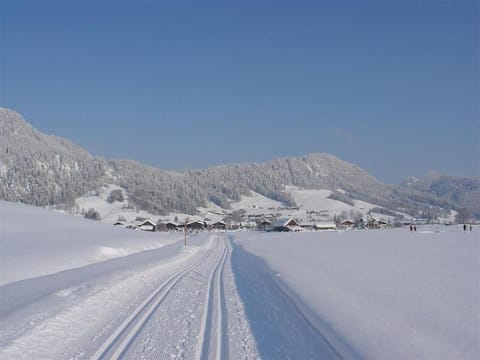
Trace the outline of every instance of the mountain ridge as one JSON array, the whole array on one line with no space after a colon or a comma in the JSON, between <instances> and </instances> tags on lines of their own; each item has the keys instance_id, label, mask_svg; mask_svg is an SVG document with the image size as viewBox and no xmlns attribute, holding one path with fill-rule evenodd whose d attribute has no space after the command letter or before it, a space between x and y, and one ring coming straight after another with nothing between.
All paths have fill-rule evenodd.
<instances>
[{"instance_id":1,"label":"mountain ridge","mask_svg":"<svg viewBox=\"0 0 480 360\"><path fill-rule=\"evenodd\" d=\"M0 107L0 136L2 140L0 147L0 199L15 201L21 200L27 203L40 206L50 205L61 206L68 209L75 205L75 198L111 182L125 189L134 206L152 213L164 214L176 211L194 214L199 207L204 207L210 202L227 209L231 203L239 200L241 196L253 191L276 200L293 205L293 199L285 189L286 184L309 189L342 189L348 197L366 201L391 209L402 209L413 213L440 212L444 209L458 208L465 202L474 214L480 213L467 195L445 196L421 181L399 186L386 185L356 165L325 153L315 153L297 157L284 157L261 163L243 163L215 166L204 169L192 169L181 172L161 169L131 160L111 160L91 155L87 150L69 140L53 135L45 135L31 126L18 112ZM473 184L471 188L474 194L480 193L479 179L470 178ZM464 192L471 191L465 186Z\"/></svg>"}]
</instances>

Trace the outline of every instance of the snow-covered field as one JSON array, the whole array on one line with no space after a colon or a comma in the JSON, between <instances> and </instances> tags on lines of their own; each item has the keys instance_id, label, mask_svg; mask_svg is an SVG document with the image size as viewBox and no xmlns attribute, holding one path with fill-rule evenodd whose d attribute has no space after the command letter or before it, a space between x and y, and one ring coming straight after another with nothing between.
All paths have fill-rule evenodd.
<instances>
[{"instance_id":1,"label":"snow-covered field","mask_svg":"<svg viewBox=\"0 0 480 360\"><path fill-rule=\"evenodd\" d=\"M0 288L0 358L6 359L288 359L380 358L385 359L479 359L479 246L477 230L465 233L456 227L434 227L413 232L402 230L299 233L272 233L242 232L190 234L185 249L182 234L143 233L19 204L0 202L0 254L2 281Z\"/></svg>"},{"instance_id":2,"label":"snow-covered field","mask_svg":"<svg viewBox=\"0 0 480 360\"><path fill-rule=\"evenodd\" d=\"M480 355L480 238L478 230L466 233L459 227L435 227L412 232L405 230L388 230L309 233L240 233L234 237L246 249L265 261L280 282L303 307L312 322L346 358L405 359L478 359Z\"/></svg>"},{"instance_id":3,"label":"snow-covered field","mask_svg":"<svg viewBox=\"0 0 480 360\"><path fill-rule=\"evenodd\" d=\"M0 202L1 235L0 254L2 281L0 288L0 359L71 359L144 358L148 359L203 358L257 358L256 346L243 310L243 305L236 288L230 262L231 242L219 233L188 234L188 248L183 247L183 234L150 233L120 228L21 204ZM238 334L231 338L226 334Z\"/></svg>"},{"instance_id":4,"label":"snow-covered field","mask_svg":"<svg viewBox=\"0 0 480 360\"><path fill-rule=\"evenodd\" d=\"M58 272L64 270L79 267L109 259L164 246L181 238L182 234L168 234L150 233L121 228L95 221L54 212L44 209L11 202L0 201L0 226L1 242L0 285L24 279Z\"/></svg>"},{"instance_id":5,"label":"snow-covered field","mask_svg":"<svg viewBox=\"0 0 480 360\"><path fill-rule=\"evenodd\" d=\"M321 210L325 210L332 214L339 214L343 211L359 211L362 215L366 215L370 209L379 206L355 199L353 206L347 204L340 201L328 198L333 192L329 190L309 190L303 189L293 186L287 186L286 189L292 196L297 204L302 208L306 210L312 210L316 211Z\"/></svg>"},{"instance_id":6,"label":"snow-covered field","mask_svg":"<svg viewBox=\"0 0 480 360\"><path fill-rule=\"evenodd\" d=\"M100 188L95 192L85 195L75 200L77 214L92 209L98 212L101 218L101 221L112 224L121 219L125 223L137 223L139 222L134 220L138 217L149 219L155 219L157 217L145 211L141 210L138 211L134 206L129 203L128 196L125 190L116 185L110 184ZM121 190L124 197L124 201L115 201L111 203L106 201L112 190Z\"/></svg>"}]
</instances>

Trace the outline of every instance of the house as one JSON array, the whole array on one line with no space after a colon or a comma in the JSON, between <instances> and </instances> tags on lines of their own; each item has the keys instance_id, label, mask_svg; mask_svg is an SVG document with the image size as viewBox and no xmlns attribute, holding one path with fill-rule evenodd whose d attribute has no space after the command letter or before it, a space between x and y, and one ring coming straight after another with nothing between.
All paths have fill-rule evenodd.
<instances>
[{"instance_id":1,"label":"house","mask_svg":"<svg viewBox=\"0 0 480 360\"><path fill-rule=\"evenodd\" d=\"M279 218L272 226L272 230L275 231L297 231L301 229L300 226L299 222L292 218Z\"/></svg>"},{"instance_id":2,"label":"house","mask_svg":"<svg viewBox=\"0 0 480 360\"><path fill-rule=\"evenodd\" d=\"M205 228L205 224L203 222L199 221L192 221L187 224L187 228L190 230L203 230Z\"/></svg>"},{"instance_id":3,"label":"house","mask_svg":"<svg viewBox=\"0 0 480 360\"><path fill-rule=\"evenodd\" d=\"M214 221L216 222L211 222L208 226L209 230L222 230L222 231L226 230L226 223L222 221Z\"/></svg>"},{"instance_id":4,"label":"house","mask_svg":"<svg viewBox=\"0 0 480 360\"><path fill-rule=\"evenodd\" d=\"M354 227L355 223L353 221L349 220L345 220L340 223L340 228L345 229L352 229Z\"/></svg>"},{"instance_id":5,"label":"house","mask_svg":"<svg viewBox=\"0 0 480 360\"><path fill-rule=\"evenodd\" d=\"M319 223L315 224L315 228L317 231L332 230L337 230L337 227L335 223L333 222L329 223Z\"/></svg>"},{"instance_id":6,"label":"house","mask_svg":"<svg viewBox=\"0 0 480 360\"><path fill-rule=\"evenodd\" d=\"M262 231L267 231L271 230L272 224L271 222L267 220L262 220L257 226L257 230Z\"/></svg>"},{"instance_id":7,"label":"house","mask_svg":"<svg viewBox=\"0 0 480 360\"><path fill-rule=\"evenodd\" d=\"M167 231L177 231L179 227L178 224L177 224L173 222L166 222L165 224Z\"/></svg>"},{"instance_id":8,"label":"house","mask_svg":"<svg viewBox=\"0 0 480 360\"><path fill-rule=\"evenodd\" d=\"M152 221L147 219L138 225L139 228L144 231L152 231L152 232L156 230L156 224Z\"/></svg>"},{"instance_id":9,"label":"house","mask_svg":"<svg viewBox=\"0 0 480 360\"><path fill-rule=\"evenodd\" d=\"M314 230L315 228L316 222L310 220L308 221L302 221L300 224L301 228L305 230Z\"/></svg>"},{"instance_id":10,"label":"house","mask_svg":"<svg viewBox=\"0 0 480 360\"><path fill-rule=\"evenodd\" d=\"M166 223L160 220L156 223L156 231L162 232L166 232L167 230Z\"/></svg>"}]
</instances>

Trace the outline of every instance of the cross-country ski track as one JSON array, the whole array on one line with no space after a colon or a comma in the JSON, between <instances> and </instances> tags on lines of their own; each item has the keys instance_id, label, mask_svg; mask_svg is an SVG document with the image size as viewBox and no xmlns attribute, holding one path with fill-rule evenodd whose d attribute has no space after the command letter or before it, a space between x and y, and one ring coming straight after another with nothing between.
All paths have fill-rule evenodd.
<instances>
[{"instance_id":1,"label":"cross-country ski track","mask_svg":"<svg viewBox=\"0 0 480 360\"><path fill-rule=\"evenodd\" d=\"M104 358L110 358L117 359L122 357L132 342L142 329L153 313L167 296L172 289L185 275L191 271L200 263L210 256L212 251L209 250L193 263L173 275L161 285L141 304L130 315L107 340L92 357L93 360Z\"/></svg>"},{"instance_id":2,"label":"cross-country ski track","mask_svg":"<svg viewBox=\"0 0 480 360\"><path fill-rule=\"evenodd\" d=\"M3 317L2 341L0 349L0 357L26 359L36 358L105 359L250 359L291 358L303 353L303 358L315 358L320 352L323 358L338 358L316 333L295 306L261 262L252 262L252 257L233 240L222 233L188 239L193 244L185 248L178 242L177 257L160 259L160 263L136 268L129 265L126 270L105 273L94 279L80 277L82 283L72 288L41 295L46 299L61 299L56 310L42 313L42 307L38 304L23 306L23 313L32 313L30 317L46 319L37 323L23 318L15 318L15 313ZM31 328L17 330L18 337L8 331L8 325L19 322ZM19 296L23 287L15 285L15 296ZM61 343L53 334L64 334ZM258 308L252 312L252 301ZM163 251L174 253L171 248ZM78 269L80 274L86 270Z\"/></svg>"}]
</instances>

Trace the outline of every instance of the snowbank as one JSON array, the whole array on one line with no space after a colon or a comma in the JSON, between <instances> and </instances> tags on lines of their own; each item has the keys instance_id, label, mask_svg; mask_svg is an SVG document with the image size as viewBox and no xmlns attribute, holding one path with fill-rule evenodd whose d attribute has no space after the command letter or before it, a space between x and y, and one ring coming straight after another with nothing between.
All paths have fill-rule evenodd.
<instances>
[{"instance_id":1,"label":"snowbank","mask_svg":"<svg viewBox=\"0 0 480 360\"><path fill-rule=\"evenodd\" d=\"M332 342L358 354L361 358L406 359L420 358L429 359L474 359L480 357L479 331L480 309L480 271L478 231L464 233L457 228L449 227L447 232L420 231L413 233L407 230L361 231L313 233L236 233L235 238L245 249L264 259L277 275L312 312L312 319Z\"/></svg>"},{"instance_id":2,"label":"snowbank","mask_svg":"<svg viewBox=\"0 0 480 360\"><path fill-rule=\"evenodd\" d=\"M175 234L149 233L121 228L102 223L27 205L0 201L0 285L83 266L113 258L124 256L137 252L161 247L180 239L181 235Z\"/></svg>"}]
</instances>

